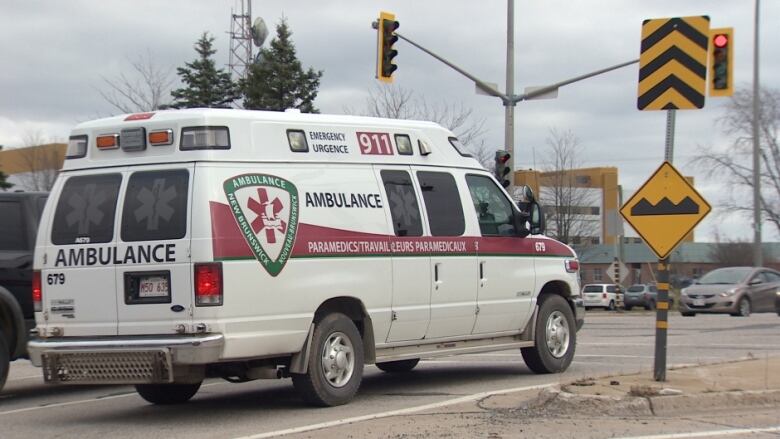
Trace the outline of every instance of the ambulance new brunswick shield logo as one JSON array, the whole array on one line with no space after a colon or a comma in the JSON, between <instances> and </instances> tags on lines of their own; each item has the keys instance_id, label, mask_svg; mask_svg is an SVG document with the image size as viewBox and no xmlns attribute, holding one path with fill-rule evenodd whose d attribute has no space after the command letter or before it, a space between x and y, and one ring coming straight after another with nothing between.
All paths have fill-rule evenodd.
<instances>
[{"instance_id":1,"label":"ambulance new brunswick shield logo","mask_svg":"<svg viewBox=\"0 0 780 439\"><path fill-rule=\"evenodd\" d=\"M223 185L228 204L242 234L256 258L271 276L277 276L284 267L292 252L298 224L299 206L298 191L290 181L276 176L261 174L244 174L227 179Z\"/></svg>"}]
</instances>

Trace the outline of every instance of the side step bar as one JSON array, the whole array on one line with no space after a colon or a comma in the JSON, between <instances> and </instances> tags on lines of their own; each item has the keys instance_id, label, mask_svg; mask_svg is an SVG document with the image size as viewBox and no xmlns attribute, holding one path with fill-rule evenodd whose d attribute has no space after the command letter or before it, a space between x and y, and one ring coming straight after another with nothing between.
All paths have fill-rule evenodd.
<instances>
[{"instance_id":1,"label":"side step bar","mask_svg":"<svg viewBox=\"0 0 780 439\"><path fill-rule=\"evenodd\" d=\"M518 335L483 339L433 343L383 348L377 348L376 355L376 363L416 358L433 357L477 353L521 348L534 346L534 342L529 340L524 340L522 335Z\"/></svg>"}]
</instances>

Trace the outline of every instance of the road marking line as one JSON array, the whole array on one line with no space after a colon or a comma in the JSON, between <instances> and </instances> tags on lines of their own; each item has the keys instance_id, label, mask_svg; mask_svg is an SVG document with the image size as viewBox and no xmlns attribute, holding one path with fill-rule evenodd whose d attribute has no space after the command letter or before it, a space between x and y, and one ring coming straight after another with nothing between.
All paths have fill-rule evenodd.
<instances>
[{"instance_id":1,"label":"road marking line","mask_svg":"<svg viewBox=\"0 0 780 439\"><path fill-rule=\"evenodd\" d=\"M704 431L700 432L682 433L665 434L641 436L627 436L618 439L672 439L691 438L717 436L725 436L749 434L760 433L767 433L780 432L780 426L775 427L755 428L734 429L716 430Z\"/></svg>"},{"instance_id":2,"label":"road marking line","mask_svg":"<svg viewBox=\"0 0 780 439\"><path fill-rule=\"evenodd\" d=\"M483 392L439 402L402 409L382 412L372 414L340 419L286 429L256 434L257 435L242 436L234 439L263 439L316 430L371 420L415 413L422 411L429 410L481 399L486 397L510 393L547 388L556 385L554 382L549 384L530 386Z\"/></svg>"},{"instance_id":3,"label":"road marking line","mask_svg":"<svg viewBox=\"0 0 780 439\"><path fill-rule=\"evenodd\" d=\"M137 392L133 392L117 395L113 395L88 399L71 401L59 403L55 403L31 407L29 407L0 412L0 416L1 416L38 410L55 408L81 404L108 400L113 399L122 398L130 396L136 396ZM202 385L201 388L221 384L221 382L214 383L210 383Z\"/></svg>"}]
</instances>

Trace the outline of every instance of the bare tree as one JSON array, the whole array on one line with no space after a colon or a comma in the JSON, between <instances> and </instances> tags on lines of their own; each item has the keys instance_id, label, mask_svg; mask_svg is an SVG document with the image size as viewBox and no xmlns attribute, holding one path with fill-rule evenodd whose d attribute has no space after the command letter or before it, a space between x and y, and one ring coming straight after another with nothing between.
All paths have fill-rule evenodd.
<instances>
[{"instance_id":1,"label":"bare tree","mask_svg":"<svg viewBox=\"0 0 780 439\"><path fill-rule=\"evenodd\" d=\"M104 100L116 109L123 113L147 112L164 108L170 102L170 92L175 80L172 67L163 65L153 59L151 52L147 50L145 54L138 55L136 58L127 60L130 65L129 73L122 72L114 78L102 77L105 88L98 91Z\"/></svg>"},{"instance_id":2,"label":"bare tree","mask_svg":"<svg viewBox=\"0 0 780 439\"><path fill-rule=\"evenodd\" d=\"M539 198L545 209L548 234L565 243L584 245L590 244L592 239L598 238L600 223L595 207L599 205L596 194L577 171L582 165L579 156L580 148L579 139L570 131L562 132L552 128L546 142L548 146L550 161L544 165L544 172L541 178Z\"/></svg>"},{"instance_id":3,"label":"bare tree","mask_svg":"<svg viewBox=\"0 0 780 439\"><path fill-rule=\"evenodd\" d=\"M64 148L55 146L56 140L49 140L39 131L30 131L25 134L24 139L24 147L17 150L19 154L22 165L23 172L17 175L21 186L28 190L37 191L50 191L53 186L63 162L64 158Z\"/></svg>"},{"instance_id":4,"label":"bare tree","mask_svg":"<svg viewBox=\"0 0 780 439\"><path fill-rule=\"evenodd\" d=\"M700 147L694 161L699 168L706 171L708 177L715 177L731 190L729 199L721 204L722 213L738 212L752 218L753 208L753 171L752 162L753 140L752 126L753 120L753 100L752 89L739 89L729 101L726 114L719 119L725 133L733 137L733 142L727 150L718 149L715 145ZM780 127L780 89L763 89L761 93L759 122L760 140L760 179L761 183L760 206L763 218L780 233L780 145L777 140Z\"/></svg>"},{"instance_id":5,"label":"bare tree","mask_svg":"<svg viewBox=\"0 0 780 439\"><path fill-rule=\"evenodd\" d=\"M375 85L368 91L369 95L362 110L355 110L348 107L344 111L351 114L361 114L376 117L433 121L451 130L465 147L465 152L470 154L488 169L492 169L494 165L494 152L487 148L482 137L485 132L485 119L475 116L472 109L468 108L463 104L454 104L442 101L435 103L429 101L423 96L418 96L412 91L397 85Z\"/></svg>"},{"instance_id":6,"label":"bare tree","mask_svg":"<svg viewBox=\"0 0 780 439\"><path fill-rule=\"evenodd\" d=\"M752 242L737 239L733 240L728 239L723 240L720 231L716 229L714 235L715 241L710 249L709 255L715 263L721 266L749 266L753 264L753 246ZM767 252L763 251L764 260L769 260Z\"/></svg>"}]
</instances>

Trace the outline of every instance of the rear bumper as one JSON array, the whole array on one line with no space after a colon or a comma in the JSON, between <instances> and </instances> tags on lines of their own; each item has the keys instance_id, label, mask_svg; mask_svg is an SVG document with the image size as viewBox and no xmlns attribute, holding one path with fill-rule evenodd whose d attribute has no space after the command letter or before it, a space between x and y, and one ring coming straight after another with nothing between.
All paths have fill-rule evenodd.
<instances>
[{"instance_id":1,"label":"rear bumper","mask_svg":"<svg viewBox=\"0 0 780 439\"><path fill-rule=\"evenodd\" d=\"M191 377L193 368L218 361L221 355L224 344L223 334L206 334L182 336L155 336L84 338L77 337L61 338L33 339L27 344L32 364L43 368L45 382L56 383L93 384L124 384L157 383L180 381L182 377Z\"/></svg>"}]
</instances>

